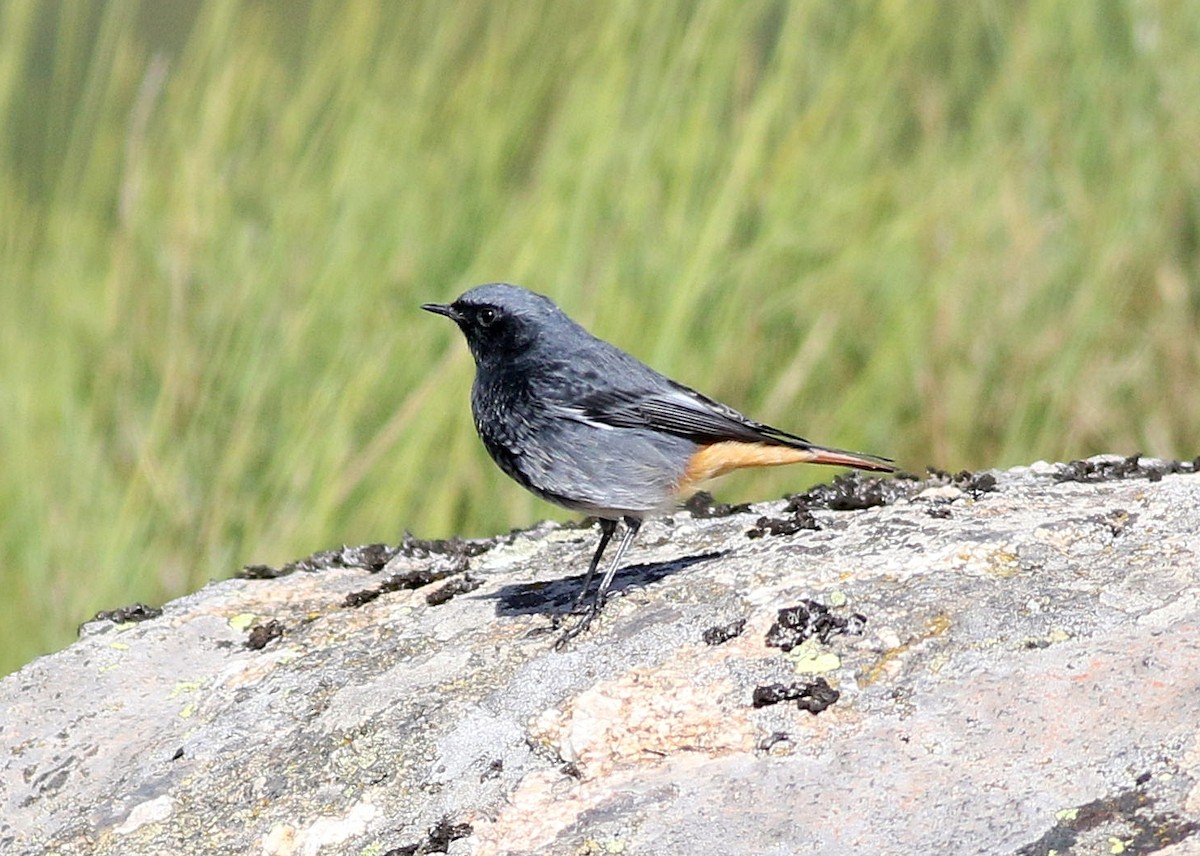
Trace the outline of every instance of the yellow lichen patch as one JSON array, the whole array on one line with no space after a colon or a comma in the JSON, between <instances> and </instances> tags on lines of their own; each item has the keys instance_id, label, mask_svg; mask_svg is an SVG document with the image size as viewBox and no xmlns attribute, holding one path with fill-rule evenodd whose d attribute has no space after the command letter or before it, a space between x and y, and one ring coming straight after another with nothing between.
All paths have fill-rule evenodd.
<instances>
[{"instance_id":1,"label":"yellow lichen patch","mask_svg":"<svg viewBox=\"0 0 1200 856\"><path fill-rule=\"evenodd\" d=\"M946 614L940 614L927 620L921 633L883 652L873 665L866 670L859 683L863 687L869 686L894 669L900 657L913 648L931 639L945 635L953 624Z\"/></svg>"},{"instance_id":2,"label":"yellow lichen patch","mask_svg":"<svg viewBox=\"0 0 1200 856\"><path fill-rule=\"evenodd\" d=\"M256 616L252 613L244 612L233 616L228 621L231 628L240 632L247 630L256 620Z\"/></svg>"},{"instance_id":3,"label":"yellow lichen patch","mask_svg":"<svg viewBox=\"0 0 1200 856\"><path fill-rule=\"evenodd\" d=\"M991 562L989 570L992 575L1003 578L1016 575L1022 570L1019 558L1013 551L1002 549L997 549L991 553L990 558Z\"/></svg>"},{"instance_id":4,"label":"yellow lichen patch","mask_svg":"<svg viewBox=\"0 0 1200 856\"><path fill-rule=\"evenodd\" d=\"M822 674L834 671L841 667L841 657L835 653L823 650L820 642L816 637L812 637L795 647L785 656L792 661L795 673L800 674Z\"/></svg>"}]
</instances>

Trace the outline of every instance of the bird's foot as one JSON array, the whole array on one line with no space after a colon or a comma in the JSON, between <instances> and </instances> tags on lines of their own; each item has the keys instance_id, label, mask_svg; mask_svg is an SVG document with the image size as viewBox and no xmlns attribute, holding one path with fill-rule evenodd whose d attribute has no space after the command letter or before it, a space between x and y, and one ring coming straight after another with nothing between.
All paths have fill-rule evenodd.
<instances>
[{"instance_id":1,"label":"bird's foot","mask_svg":"<svg viewBox=\"0 0 1200 856\"><path fill-rule=\"evenodd\" d=\"M559 636L554 645L555 650L564 650L568 642L586 631L595 617L598 616L604 604L603 600L596 599L581 613L576 611L577 605L571 609L570 615L581 615L580 619L573 625L569 627ZM554 629L558 629L564 619L560 616L556 616Z\"/></svg>"}]
</instances>

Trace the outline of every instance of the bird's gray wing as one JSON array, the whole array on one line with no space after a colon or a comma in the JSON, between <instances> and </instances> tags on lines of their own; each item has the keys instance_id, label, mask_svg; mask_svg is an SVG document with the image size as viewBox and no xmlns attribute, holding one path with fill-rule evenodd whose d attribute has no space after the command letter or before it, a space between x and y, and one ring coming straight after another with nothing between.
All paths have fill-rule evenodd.
<instances>
[{"instance_id":1,"label":"bird's gray wing","mask_svg":"<svg viewBox=\"0 0 1200 856\"><path fill-rule=\"evenodd\" d=\"M648 429L680 436L702 445L729 440L778 444L806 448L812 445L803 438L749 419L739 412L692 389L664 377L652 388L628 388L613 387L589 391L563 407L570 415L599 427Z\"/></svg>"}]
</instances>

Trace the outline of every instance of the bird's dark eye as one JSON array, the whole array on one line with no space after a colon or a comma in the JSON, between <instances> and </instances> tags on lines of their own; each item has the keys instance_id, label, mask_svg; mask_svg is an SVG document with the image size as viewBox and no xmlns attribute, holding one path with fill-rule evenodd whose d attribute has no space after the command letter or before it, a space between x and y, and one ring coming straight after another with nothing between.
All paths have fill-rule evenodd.
<instances>
[{"instance_id":1,"label":"bird's dark eye","mask_svg":"<svg viewBox=\"0 0 1200 856\"><path fill-rule=\"evenodd\" d=\"M481 326L488 327L492 325L497 320L497 313L495 309L489 307L485 307L480 310L477 317Z\"/></svg>"}]
</instances>

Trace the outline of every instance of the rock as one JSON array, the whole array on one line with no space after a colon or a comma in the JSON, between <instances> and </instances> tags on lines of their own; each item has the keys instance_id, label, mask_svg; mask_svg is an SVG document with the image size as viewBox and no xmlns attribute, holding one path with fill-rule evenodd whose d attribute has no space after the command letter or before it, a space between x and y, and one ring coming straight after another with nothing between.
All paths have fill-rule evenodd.
<instances>
[{"instance_id":1,"label":"rock","mask_svg":"<svg viewBox=\"0 0 1200 856\"><path fill-rule=\"evenodd\" d=\"M545 524L492 542L418 542L331 551L283 570L258 567L152 611L136 610L84 625L79 642L0 681L0 852L7 854L256 854L749 853L903 853L1196 852L1200 822L1200 482L1193 465L1099 457L1086 462L880 483L854 477L785 502L684 513L646 523L600 619L562 653L552 649L551 617L569 607L598 531ZM770 524L807 514L818 529Z\"/></svg>"}]
</instances>

